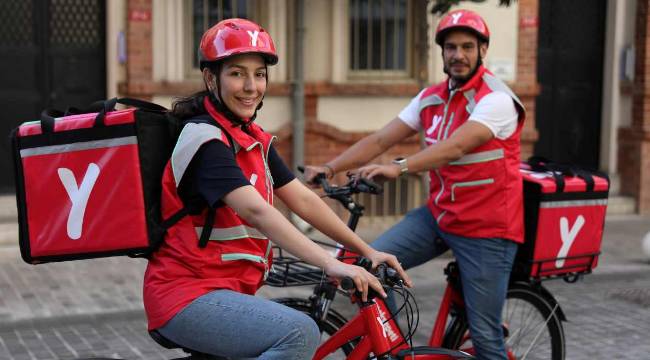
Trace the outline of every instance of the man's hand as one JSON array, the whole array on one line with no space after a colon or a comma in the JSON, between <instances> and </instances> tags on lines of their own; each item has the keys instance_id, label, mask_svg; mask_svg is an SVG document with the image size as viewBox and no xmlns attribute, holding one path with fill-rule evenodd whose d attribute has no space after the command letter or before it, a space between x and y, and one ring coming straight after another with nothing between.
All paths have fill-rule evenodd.
<instances>
[{"instance_id":1,"label":"man's hand","mask_svg":"<svg viewBox=\"0 0 650 360\"><path fill-rule=\"evenodd\" d=\"M314 185L314 181L315 177L319 174L325 174L327 178L331 178L334 175L331 168L326 166L305 166L304 176L304 180L305 180L307 184Z\"/></svg>"},{"instance_id":2,"label":"man's hand","mask_svg":"<svg viewBox=\"0 0 650 360\"><path fill-rule=\"evenodd\" d=\"M372 164L359 168L355 173L356 176L371 179L371 180L376 176L380 179L385 180L389 179L393 179L399 177L401 173L401 168L396 164L390 164L384 165L376 164Z\"/></svg>"},{"instance_id":3,"label":"man's hand","mask_svg":"<svg viewBox=\"0 0 650 360\"><path fill-rule=\"evenodd\" d=\"M401 265L398 260L394 255L374 250L370 253L365 255L365 257L372 261L373 270L377 265L384 263L395 270L396 270L406 285L408 287L412 287L412 282L410 278Z\"/></svg>"}]
</instances>

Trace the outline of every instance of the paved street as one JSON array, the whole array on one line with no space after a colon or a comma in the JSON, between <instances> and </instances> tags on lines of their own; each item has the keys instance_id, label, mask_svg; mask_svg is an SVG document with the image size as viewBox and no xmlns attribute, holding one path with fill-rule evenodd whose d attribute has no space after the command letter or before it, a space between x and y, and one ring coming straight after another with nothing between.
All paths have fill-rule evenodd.
<instances>
[{"instance_id":1,"label":"paved street","mask_svg":"<svg viewBox=\"0 0 650 360\"><path fill-rule=\"evenodd\" d=\"M74 359L96 357L131 359L170 359L182 354L164 349L150 340L146 332L141 300L141 284L145 261L123 257L32 266L22 263L17 247L4 243L0 248L0 360L55 359ZM564 324L567 341L567 359L650 359L650 263L640 248L641 237L650 230L650 219L636 216L609 217L606 227L602 260L595 272L576 284L568 284L561 281L550 281L545 284L560 303L569 321ZM449 258L432 261L410 271L417 286L414 291L421 311L421 318L415 343L423 344L431 329L435 310L444 285L442 270ZM259 292L263 296L305 296L309 289L278 289L265 287ZM370 240L374 237L381 226L374 225L360 229L360 233ZM354 308L342 302L335 305L349 315Z\"/></svg>"}]
</instances>

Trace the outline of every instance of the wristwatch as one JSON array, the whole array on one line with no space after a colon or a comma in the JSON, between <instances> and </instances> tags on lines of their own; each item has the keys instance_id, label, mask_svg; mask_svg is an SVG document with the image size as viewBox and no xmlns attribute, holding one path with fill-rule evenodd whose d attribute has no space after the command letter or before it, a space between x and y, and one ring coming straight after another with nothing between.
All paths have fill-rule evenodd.
<instances>
[{"instance_id":1,"label":"wristwatch","mask_svg":"<svg viewBox=\"0 0 650 360\"><path fill-rule=\"evenodd\" d=\"M400 169L400 175L402 176L407 174L408 172L407 158L400 157L395 159L391 162L394 164L399 165Z\"/></svg>"}]
</instances>

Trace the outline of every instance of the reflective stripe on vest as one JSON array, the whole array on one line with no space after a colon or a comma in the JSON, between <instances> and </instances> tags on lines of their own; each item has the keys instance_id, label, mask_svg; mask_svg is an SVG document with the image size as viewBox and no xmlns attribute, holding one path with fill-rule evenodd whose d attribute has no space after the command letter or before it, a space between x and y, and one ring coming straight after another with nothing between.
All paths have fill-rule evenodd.
<instances>
[{"instance_id":1,"label":"reflective stripe on vest","mask_svg":"<svg viewBox=\"0 0 650 360\"><path fill-rule=\"evenodd\" d=\"M595 199L591 200L577 200L555 201L544 201L540 202L540 208L554 208L573 207L596 206L606 206L609 200L606 199Z\"/></svg>"},{"instance_id":2,"label":"reflective stripe on vest","mask_svg":"<svg viewBox=\"0 0 650 360\"><path fill-rule=\"evenodd\" d=\"M418 114L425 108L429 106L439 105L444 103L443 99L437 95L432 95L420 100L419 104L418 113Z\"/></svg>"},{"instance_id":3,"label":"reflective stripe on vest","mask_svg":"<svg viewBox=\"0 0 650 360\"><path fill-rule=\"evenodd\" d=\"M127 137L81 142L69 144L55 145L32 148L24 149L20 150L21 158L38 155L42 155L77 151L113 147L137 144L137 136L127 136Z\"/></svg>"},{"instance_id":4,"label":"reflective stripe on vest","mask_svg":"<svg viewBox=\"0 0 650 360\"><path fill-rule=\"evenodd\" d=\"M178 187L183 176L192 159L202 144L212 140L221 140L222 136L221 130L217 126L204 123L187 123L182 130L172 154L171 161L172 169L175 181L176 187Z\"/></svg>"},{"instance_id":5,"label":"reflective stripe on vest","mask_svg":"<svg viewBox=\"0 0 650 360\"><path fill-rule=\"evenodd\" d=\"M464 96L466 99L468 103L467 102L466 109L467 113L471 115L476 105L476 102L474 98L476 92L473 88L469 90L464 92Z\"/></svg>"},{"instance_id":6,"label":"reflective stripe on vest","mask_svg":"<svg viewBox=\"0 0 650 360\"><path fill-rule=\"evenodd\" d=\"M243 260L255 262L264 264L265 269L263 277L265 281L268 277L269 273L271 270L269 267L269 263L267 259L269 255L271 247L270 242L264 257L257 255L250 254L246 253L225 253L221 255L221 261L230 261Z\"/></svg>"},{"instance_id":7,"label":"reflective stripe on vest","mask_svg":"<svg viewBox=\"0 0 650 360\"><path fill-rule=\"evenodd\" d=\"M209 236L209 240L220 241L239 240L237 239L251 238L263 240L268 238L258 230L252 227L244 225L235 226L226 228L213 228ZM195 230L198 236L202 233L203 227L195 227Z\"/></svg>"},{"instance_id":8,"label":"reflective stripe on vest","mask_svg":"<svg viewBox=\"0 0 650 360\"><path fill-rule=\"evenodd\" d=\"M449 163L449 165L465 165L486 162L490 161L504 158L504 149L496 149L482 152L468 154L455 161Z\"/></svg>"},{"instance_id":9,"label":"reflective stripe on vest","mask_svg":"<svg viewBox=\"0 0 650 360\"><path fill-rule=\"evenodd\" d=\"M266 264L267 260L261 256L244 253L226 253L221 255L222 262L223 261L227 261L246 260Z\"/></svg>"},{"instance_id":10,"label":"reflective stripe on vest","mask_svg":"<svg viewBox=\"0 0 650 360\"><path fill-rule=\"evenodd\" d=\"M514 94L510 88L499 79L492 75L486 72L482 75L482 79L489 89L493 91L499 91L504 92L510 96L520 107L523 111L525 108L523 104L518 97Z\"/></svg>"},{"instance_id":11,"label":"reflective stripe on vest","mask_svg":"<svg viewBox=\"0 0 650 360\"><path fill-rule=\"evenodd\" d=\"M495 183L493 178L489 178L487 179L486 179L471 181L455 183L451 185L451 201L454 202L455 200L455 189L459 187L467 187L483 185Z\"/></svg>"},{"instance_id":12,"label":"reflective stripe on vest","mask_svg":"<svg viewBox=\"0 0 650 360\"><path fill-rule=\"evenodd\" d=\"M443 140L448 138L448 136L449 130L453 122L455 114L456 113L452 112L449 117L449 120L445 129L444 132ZM442 131L442 128L439 130Z\"/></svg>"}]
</instances>

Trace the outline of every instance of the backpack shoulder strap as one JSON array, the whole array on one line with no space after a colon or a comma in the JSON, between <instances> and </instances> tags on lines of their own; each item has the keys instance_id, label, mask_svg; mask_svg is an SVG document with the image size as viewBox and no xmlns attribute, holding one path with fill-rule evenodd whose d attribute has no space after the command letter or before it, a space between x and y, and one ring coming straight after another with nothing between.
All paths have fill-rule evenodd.
<instances>
[{"instance_id":1,"label":"backpack shoulder strap","mask_svg":"<svg viewBox=\"0 0 650 360\"><path fill-rule=\"evenodd\" d=\"M206 214L204 225L199 238L198 247L203 249L207 246L214 222L214 218L216 213L216 209L209 207ZM219 128L228 140L229 144L234 156L236 156L235 144L230 134L226 131L210 117L211 116L206 114L191 118L185 121L183 125L189 123L197 123L208 124ZM189 213L188 207L186 206L168 220L170 221L170 226L180 220L181 218ZM173 219L178 215L178 219Z\"/></svg>"},{"instance_id":2,"label":"backpack shoulder strap","mask_svg":"<svg viewBox=\"0 0 650 360\"><path fill-rule=\"evenodd\" d=\"M209 115L205 114L188 119L184 121L183 125L190 122L193 123L202 123L211 125L219 128L226 137L228 141L234 156L236 156L236 146L232 136Z\"/></svg>"}]
</instances>

